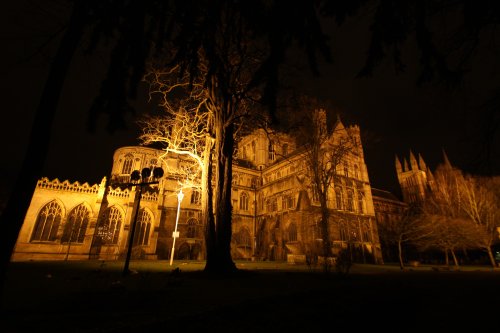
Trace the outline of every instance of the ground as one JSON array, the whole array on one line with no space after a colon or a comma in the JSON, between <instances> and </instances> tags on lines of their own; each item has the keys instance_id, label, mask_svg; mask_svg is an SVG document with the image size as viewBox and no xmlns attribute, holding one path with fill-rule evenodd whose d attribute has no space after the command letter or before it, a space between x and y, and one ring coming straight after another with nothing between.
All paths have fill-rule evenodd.
<instances>
[{"instance_id":1,"label":"ground","mask_svg":"<svg viewBox=\"0 0 500 333\"><path fill-rule=\"evenodd\" d=\"M410 267L403 271L392 265L354 265L350 274L345 278L334 273L326 277L319 268L270 262L236 262L240 272L232 277L205 276L202 272L204 262L177 262L171 267L167 261L146 262L132 261L130 267L135 273L122 277L123 262L86 261L82 262L17 262L11 264L2 302L2 331L7 332L144 332L182 330L186 332L203 331L234 332L273 332L305 330L310 331L327 328L357 330L366 329L390 332L442 331L488 328L496 324L500 294L500 270L482 266L463 267L458 271L435 266Z\"/></svg>"}]
</instances>

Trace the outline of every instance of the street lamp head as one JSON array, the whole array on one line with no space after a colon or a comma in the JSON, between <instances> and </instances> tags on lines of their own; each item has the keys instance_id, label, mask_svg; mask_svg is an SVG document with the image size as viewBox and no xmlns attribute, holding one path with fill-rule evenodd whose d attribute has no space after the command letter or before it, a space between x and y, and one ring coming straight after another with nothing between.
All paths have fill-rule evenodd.
<instances>
[{"instance_id":1,"label":"street lamp head","mask_svg":"<svg viewBox=\"0 0 500 333\"><path fill-rule=\"evenodd\" d=\"M159 179L163 177L164 173L163 169L160 167L155 167L153 170L153 176L155 179Z\"/></svg>"},{"instance_id":2,"label":"street lamp head","mask_svg":"<svg viewBox=\"0 0 500 333\"><path fill-rule=\"evenodd\" d=\"M145 180L151 176L151 169L146 167L147 168L143 168L141 174L143 180Z\"/></svg>"},{"instance_id":3,"label":"street lamp head","mask_svg":"<svg viewBox=\"0 0 500 333\"><path fill-rule=\"evenodd\" d=\"M142 182L146 183L151 176L152 176L154 181L156 181L163 177L164 172L162 168L158 167L155 167L152 171L151 169L146 167L141 170L143 171L135 170L131 173L130 178L131 182L136 183Z\"/></svg>"},{"instance_id":4,"label":"street lamp head","mask_svg":"<svg viewBox=\"0 0 500 333\"><path fill-rule=\"evenodd\" d=\"M134 170L131 174L130 177L131 181L139 181L141 179L141 175L139 171L138 170Z\"/></svg>"},{"instance_id":5,"label":"street lamp head","mask_svg":"<svg viewBox=\"0 0 500 333\"><path fill-rule=\"evenodd\" d=\"M177 194L179 202L181 202L183 200L184 194L182 191L182 187L179 191L178 196Z\"/></svg>"}]
</instances>

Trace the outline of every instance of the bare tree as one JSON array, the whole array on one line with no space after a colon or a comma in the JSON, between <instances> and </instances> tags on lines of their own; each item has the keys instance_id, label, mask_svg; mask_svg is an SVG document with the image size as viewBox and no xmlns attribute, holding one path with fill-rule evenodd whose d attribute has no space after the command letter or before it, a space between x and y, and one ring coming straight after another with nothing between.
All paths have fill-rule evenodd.
<instances>
[{"instance_id":1,"label":"bare tree","mask_svg":"<svg viewBox=\"0 0 500 333\"><path fill-rule=\"evenodd\" d=\"M456 250L481 248L489 252L490 260L494 266L494 260L491 250L496 231L495 222L495 208L496 203L492 196L472 178L464 176L461 171L455 168L446 160L445 164L439 166L434 174L430 183L430 190L422 206L422 219L428 219L432 226L432 231L430 235L418 243L422 249L435 247L444 251L446 262L448 258L448 252L452 255L455 265L458 266L458 260L456 256Z\"/></svg>"},{"instance_id":2,"label":"bare tree","mask_svg":"<svg viewBox=\"0 0 500 333\"><path fill-rule=\"evenodd\" d=\"M499 217L500 213L499 197L494 192L496 184L492 178L482 178L467 176L459 181L459 190L462 195L463 203L461 207L466 216L473 222L476 229L475 240L476 245L487 253L490 263L493 267L497 266L492 250L492 246L498 238L498 229L500 225Z\"/></svg>"},{"instance_id":3,"label":"bare tree","mask_svg":"<svg viewBox=\"0 0 500 333\"><path fill-rule=\"evenodd\" d=\"M423 250L434 248L441 249L445 255L445 260L448 265L448 252L452 254L456 267L459 263L456 259L456 250L463 247L465 245L460 236L464 234L459 228L466 226L462 218L460 195L458 189L458 179L461 175L460 171L453 168L448 162L437 167L430 186L430 190L422 206L422 213L421 218L429 221L433 227L430 235L424 239L418 240L417 245Z\"/></svg>"},{"instance_id":4,"label":"bare tree","mask_svg":"<svg viewBox=\"0 0 500 333\"><path fill-rule=\"evenodd\" d=\"M448 254L451 254L455 267L459 267L459 261L457 257L457 252L462 249L467 248L474 248L477 240L478 232L477 228L471 224L469 220L462 218L451 218L441 215L425 215L430 231L427 236L412 242L422 250L435 249L441 250L444 253L446 265L449 265L449 259Z\"/></svg>"},{"instance_id":5,"label":"bare tree","mask_svg":"<svg viewBox=\"0 0 500 333\"><path fill-rule=\"evenodd\" d=\"M200 187L202 191L202 208L204 219L207 260L205 271L227 272L236 269L230 255L231 229L231 192L232 164L235 137L243 119L250 117L251 89L247 90L245 85L249 85L250 73L254 58L244 52L240 54L234 48L238 46L236 42L225 46L230 54L223 64L228 70L226 74L225 82L219 84L214 81L206 82L206 76L209 71L201 51L197 70L205 75L193 76L177 65L164 70L152 69L146 78L150 83L150 93L162 96L161 104L170 117L149 118L145 127L145 134L141 137L145 143L158 142L166 143L165 151L186 156L194 160L201 173L201 178L197 177L198 172L191 170L185 178L190 180L189 187ZM216 173L212 184L212 169ZM197 184L198 179L202 182Z\"/></svg>"},{"instance_id":6,"label":"bare tree","mask_svg":"<svg viewBox=\"0 0 500 333\"><path fill-rule=\"evenodd\" d=\"M401 269L404 269L405 261L403 248L405 244L418 244L421 240L426 239L432 232L432 225L430 220L421 218L420 217L414 207L408 207L401 219L388 220L378 226L379 237L387 244L393 244L397 247L399 264Z\"/></svg>"},{"instance_id":7,"label":"bare tree","mask_svg":"<svg viewBox=\"0 0 500 333\"><path fill-rule=\"evenodd\" d=\"M173 167L168 163L163 164L167 169L167 173L174 174L179 178L179 187L197 188L201 194L201 217L202 223L205 227L205 243L208 257L210 253L210 245L212 240L214 220L212 186L212 165L213 139L212 135L213 115L207 104L206 91L201 84L190 82L186 76L179 75L179 67L174 67L165 72L157 70L151 70L145 79L150 85L150 96L158 95L162 98L160 104L166 115L154 117L145 117L138 123L142 126L143 133L139 138L144 145L156 144L160 143L165 153L159 157L164 160L172 156L183 156L193 163L187 164L183 168Z\"/></svg>"},{"instance_id":8,"label":"bare tree","mask_svg":"<svg viewBox=\"0 0 500 333\"><path fill-rule=\"evenodd\" d=\"M313 195L319 200L321 217L320 224L322 239L322 252L324 259L324 272L330 271L330 264L328 260L332 255L332 244L330 232L330 220L331 198L334 192L334 183L339 181L339 173L340 167L351 155L359 146L359 142L348 134L343 126L336 126L329 132L327 127L326 110L318 108L314 110L311 114L306 114L303 120L303 126L296 132L304 143L303 149L304 161L307 166L307 171L305 174L309 179L312 189ZM341 125L338 121L336 125Z\"/></svg>"},{"instance_id":9,"label":"bare tree","mask_svg":"<svg viewBox=\"0 0 500 333\"><path fill-rule=\"evenodd\" d=\"M159 104L165 113L160 116L146 116L138 121L143 133L139 137L143 145L161 144L165 153L159 157L165 159L171 154L184 156L193 162L192 167L180 169L176 168L169 170L169 164L165 165L167 170L181 176L183 181L181 186L199 188L201 187L200 176L208 165L204 161L205 155L210 154L213 140L211 133L213 121L213 114L207 107L207 101L203 87L198 83L191 83L186 76L179 76L179 69L177 65L167 71L151 70L145 78L150 86L150 100L159 95L161 99Z\"/></svg>"}]
</instances>

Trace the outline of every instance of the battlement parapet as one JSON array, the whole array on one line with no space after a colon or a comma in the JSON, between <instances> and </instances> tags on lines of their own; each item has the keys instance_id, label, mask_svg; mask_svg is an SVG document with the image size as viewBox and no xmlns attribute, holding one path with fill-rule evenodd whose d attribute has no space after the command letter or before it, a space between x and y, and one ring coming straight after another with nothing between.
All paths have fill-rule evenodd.
<instances>
[{"instance_id":1,"label":"battlement parapet","mask_svg":"<svg viewBox=\"0 0 500 333\"><path fill-rule=\"evenodd\" d=\"M113 188L111 186L108 192L108 196L119 198L128 198L130 195L131 190L129 188L123 189L122 189L119 187Z\"/></svg>"},{"instance_id":2,"label":"battlement parapet","mask_svg":"<svg viewBox=\"0 0 500 333\"><path fill-rule=\"evenodd\" d=\"M62 191L66 191L78 193L97 194L99 189L99 184L90 185L86 182L81 184L77 181L72 183L68 180L62 181L62 182L57 178L53 180L50 180L46 177L42 177L37 183L37 188L42 189L55 190Z\"/></svg>"}]
</instances>

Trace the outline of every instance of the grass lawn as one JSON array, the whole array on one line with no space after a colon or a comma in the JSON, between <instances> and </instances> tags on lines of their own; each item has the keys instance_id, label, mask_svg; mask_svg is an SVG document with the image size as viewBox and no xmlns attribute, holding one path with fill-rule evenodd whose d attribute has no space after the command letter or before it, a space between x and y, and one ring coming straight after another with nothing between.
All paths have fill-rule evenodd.
<instances>
[{"instance_id":1,"label":"grass lawn","mask_svg":"<svg viewBox=\"0 0 500 333\"><path fill-rule=\"evenodd\" d=\"M2 301L1 326L4 332L147 332L177 330L191 332L203 330L225 332L258 332L311 330L331 331L342 328L357 331L362 329L381 330L386 332L461 331L468 327L476 330L496 325L500 311L500 270L486 267L461 267L459 271L428 266L410 267L403 271L394 265L354 265L349 275L343 278L334 273L326 277L318 267L271 262L236 262L241 272L231 277L212 277L202 273L204 262L175 262L171 267L167 261L132 261L129 267L137 273L122 277L123 262L82 261L78 262L52 262L16 262L11 265ZM172 271L179 267L179 275Z\"/></svg>"}]
</instances>

